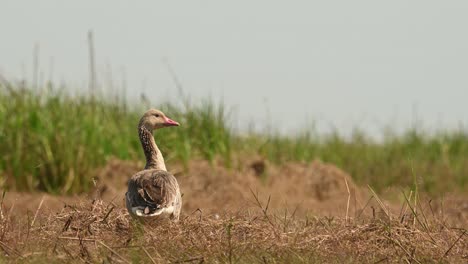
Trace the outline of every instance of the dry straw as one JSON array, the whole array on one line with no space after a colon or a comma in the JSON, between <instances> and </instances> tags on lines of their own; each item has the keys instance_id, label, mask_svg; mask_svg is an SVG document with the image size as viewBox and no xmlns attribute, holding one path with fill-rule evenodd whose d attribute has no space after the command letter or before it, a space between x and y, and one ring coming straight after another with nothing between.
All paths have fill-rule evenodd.
<instances>
[{"instance_id":1,"label":"dry straw","mask_svg":"<svg viewBox=\"0 0 468 264\"><path fill-rule=\"evenodd\" d=\"M468 256L468 243L466 229L452 229L436 214L427 214L423 217L423 209L418 199L418 213L410 209L415 205L408 199L404 200L411 213L405 217L393 217L380 198L373 194L382 213L372 217L366 212L357 220L346 214L346 218L330 217L316 217L309 215L298 216L295 212L283 215L270 212L269 205L270 197L263 202L258 193L252 192L252 199L259 210L231 212L219 215L203 215L196 212L185 215L179 223L163 223L156 225L144 225L130 218L123 207L100 200L83 200L77 204L66 205L60 213L47 213L39 207L33 220L28 223L21 215L9 214L1 220L0 247L5 261L18 261L24 258L40 261L45 260L94 262L113 261L123 263L145 262L154 263L209 263L284 262L293 263L349 261L359 263L389 263L398 262L417 263L436 262L463 263ZM417 224L412 224L415 217Z\"/></svg>"}]
</instances>

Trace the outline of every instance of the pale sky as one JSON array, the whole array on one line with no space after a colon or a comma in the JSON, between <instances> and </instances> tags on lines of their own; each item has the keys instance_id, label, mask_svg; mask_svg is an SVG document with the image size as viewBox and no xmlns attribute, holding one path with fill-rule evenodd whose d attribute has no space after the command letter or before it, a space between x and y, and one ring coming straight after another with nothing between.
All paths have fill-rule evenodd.
<instances>
[{"instance_id":1,"label":"pale sky","mask_svg":"<svg viewBox=\"0 0 468 264\"><path fill-rule=\"evenodd\" d=\"M88 74L87 31L93 29L95 38L96 61L101 83L108 83L110 68L115 86L121 85L125 70L129 100L135 100L142 91L156 104L166 100L177 101L177 92L164 60L168 60L187 92L195 101L208 96L223 101L236 112L233 127L244 128L253 122L258 130L264 129L269 122L280 131L293 132L315 121L319 131L327 131L334 125L342 134L348 134L354 126L377 136L385 125L389 125L399 132L410 126L416 116L429 129L438 130L453 129L463 125L468 128L468 2L464 1L243 1L130 1L0 0L0 73L7 77L32 79L34 43L39 45L39 65L45 79L51 77L55 82L64 81L72 86L87 88Z\"/></svg>"}]
</instances>

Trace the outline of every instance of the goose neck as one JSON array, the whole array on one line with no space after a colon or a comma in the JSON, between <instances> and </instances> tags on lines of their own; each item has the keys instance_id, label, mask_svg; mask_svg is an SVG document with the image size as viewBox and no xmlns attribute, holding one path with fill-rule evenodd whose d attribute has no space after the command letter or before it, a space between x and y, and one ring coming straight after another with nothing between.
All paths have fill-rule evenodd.
<instances>
[{"instance_id":1,"label":"goose neck","mask_svg":"<svg viewBox=\"0 0 468 264\"><path fill-rule=\"evenodd\" d=\"M139 136L142 147L146 158L146 162L145 169L155 169L166 170L164 159L161 152L156 144L155 140L151 131L144 126L140 125L139 128Z\"/></svg>"}]
</instances>

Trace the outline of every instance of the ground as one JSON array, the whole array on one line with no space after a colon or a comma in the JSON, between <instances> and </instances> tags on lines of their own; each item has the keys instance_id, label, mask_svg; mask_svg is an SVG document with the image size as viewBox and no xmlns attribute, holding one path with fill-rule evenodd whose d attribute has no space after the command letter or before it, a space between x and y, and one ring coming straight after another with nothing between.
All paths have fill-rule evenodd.
<instances>
[{"instance_id":1,"label":"ground","mask_svg":"<svg viewBox=\"0 0 468 264\"><path fill-rule=\"evenodd\" d=\"M357 186L349 175L333 165L316 161L309 164L293 163L275 166L260 159L242 162L243 166L236 165L230 169L203 161L190 161L187 171L175 163L170 168L178 179L183 193L183 212L179 223L170 222L143 224L131 218L126 211L123 202L127 179L142 167L140 163L111 160L106 167L99 170L95 188L89 193L73 196L53 196L48 194L7 192L1 204L0 227L0 261L26 263L46 262L137 263L326 263L468 263L468 197L462 193L433 198L418 194L393 188L377 196L368 186Z\"/></svg>"}]
</instances>

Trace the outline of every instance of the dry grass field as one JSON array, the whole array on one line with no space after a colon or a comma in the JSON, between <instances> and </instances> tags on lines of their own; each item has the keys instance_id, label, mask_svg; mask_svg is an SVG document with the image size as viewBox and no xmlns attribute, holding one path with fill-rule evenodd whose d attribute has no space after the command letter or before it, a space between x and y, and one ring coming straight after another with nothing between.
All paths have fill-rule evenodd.
<instances>
[{"instance_id":1,"label":"dry grass field","mask_svg":"<svg viewBox=\"0 0 468 264\"><path fill-rule=\"evenodd\" d=\"M23 263L468 263L468 198L462 194L432 200L428 197L391 189L381 197L373 193L371 188L356 185L348 174L332 165L316 161L309 163L292 163L276 166L260 160L242 163L247 165L234 171L203 161L190 161L187 172L175 163L172 167L180 182L184 201L183 212L180 222L143 224L129 217L123 204L126 178L141 167L140 163L112 160L99 171L94 190L89 193L73 196L55 196L39 193L6 192L1 204L0 227L0 262ZM268 170L269 178L262 178L263 170Z\"/></svg>"}]
</instances>

